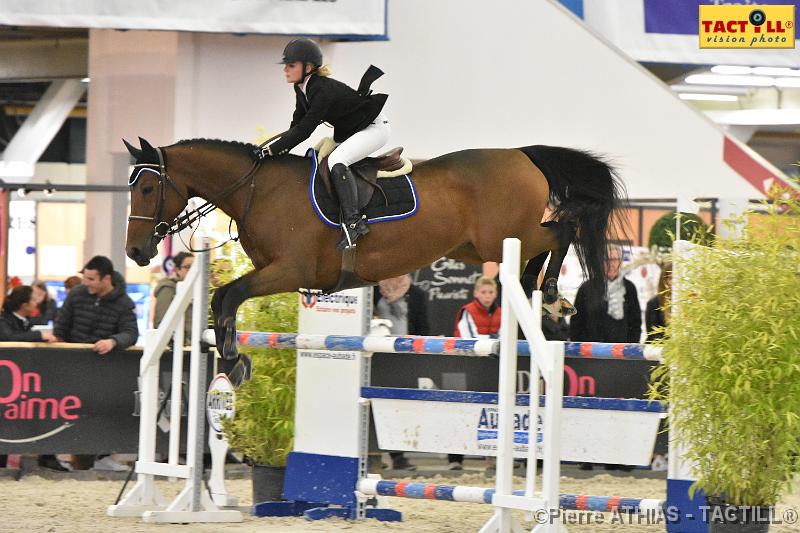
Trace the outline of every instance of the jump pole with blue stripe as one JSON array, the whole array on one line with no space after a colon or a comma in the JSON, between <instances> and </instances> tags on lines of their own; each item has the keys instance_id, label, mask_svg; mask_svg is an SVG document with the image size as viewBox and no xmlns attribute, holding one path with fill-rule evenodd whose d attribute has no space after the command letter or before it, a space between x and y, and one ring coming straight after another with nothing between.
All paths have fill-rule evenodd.
<instances>
[{"instance_id":1,"label":"jump pole with blue stripe","mask_svg":"<svg viewBox=\"0 0 800 533\"><path fill-rule=\"evenodd\" d=\"M452 337L408 336L360 336L338 335L314 335L290 333L260 332L238 331L238 343L243 346L264 347L283 349L298 349L386 353L483 357L498 356L500 349L500 341L495 339L467 339ZM643 344L625 343L564 342L564 355L568 358L593 359L638 360L661 361L662 347ZM517 343L517 355L531 357L531 349L528 341L520 339ZM207 330L205 340L213 344L213 330Z\"/></svg>"}]
</instances>

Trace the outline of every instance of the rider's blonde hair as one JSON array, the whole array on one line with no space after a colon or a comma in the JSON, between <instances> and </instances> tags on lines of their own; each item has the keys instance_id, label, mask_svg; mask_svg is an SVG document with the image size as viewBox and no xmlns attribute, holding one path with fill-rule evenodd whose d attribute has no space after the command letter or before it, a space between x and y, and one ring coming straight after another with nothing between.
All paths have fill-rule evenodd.
<instances>
[{"instance_id":1,"label":"rider's blonde hair","mask_svg":"<svg viewBox=\"0 0 800 533\"><path fill-rule=\"evenodd\" d=\"M331 73L329 65L321 65L314 73L320 76L327 77L331 75Z\"/></svg>"}]
</instances>

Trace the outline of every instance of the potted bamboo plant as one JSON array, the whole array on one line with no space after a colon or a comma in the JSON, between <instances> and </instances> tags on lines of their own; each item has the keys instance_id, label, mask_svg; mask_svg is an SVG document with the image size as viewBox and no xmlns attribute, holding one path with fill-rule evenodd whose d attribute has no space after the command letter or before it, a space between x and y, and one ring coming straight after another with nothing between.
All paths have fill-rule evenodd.
<instances>
[{"instance_id":1,"label":"potted bamboo plant","mask_svg":"<svg viewBox=\"0 0 800 533\"><path fill-rule=\"evenodd\" d=\"M654 371L653 398L668 398L672 414L671 423L686 448L686 459L694 464L695 481L690 494L701 488L711 504L709 531L768 531L768 512L789 488L797 471L800 442L800 240L800 207L794 196L783 196L781 201L769 206L766 214L747 214L739 236L719 238L709 247L698 247L686 256L674 258L675 267L671 319L662 342L665 362ZM752 506L765 510L754 512Z\"/></svg>"},{"instance_id":2,"label":"potted bamboo plant","mask_svg":"<svg viewBox=\"0 0 800 533\"><path fill-rule=\"evenodd\" d=\"M284 474L288 454L293 448L295 397L296 354L295 350L280 350L264 348L246 350L253 362L252 378L236 390L235 418L224 421L223 428L231 447L242 452L253 467L253 503L282 500ZM247 300L239 309L236 320L240 330L284 332L293 332L297 330L298 296L292 292ZM251 263L237 244L233 251L223 255L227 272L218 272L218 278L223 281L238 277L252 268Z\"/></svg>"}]
</instances>

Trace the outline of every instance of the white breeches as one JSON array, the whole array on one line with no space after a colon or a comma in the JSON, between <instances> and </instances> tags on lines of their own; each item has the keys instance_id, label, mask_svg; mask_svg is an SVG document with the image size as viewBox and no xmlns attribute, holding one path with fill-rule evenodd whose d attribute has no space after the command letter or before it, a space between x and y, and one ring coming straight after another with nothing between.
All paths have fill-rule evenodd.
<instances>
[{"instance_id":1,"label":"white breeches","mask_svg":"<svg viewBox=\"0 0 800 533\"><path fill-rule=\"evenodd\" d=\"M339 163L349 166L368 156L383 147L387 143L390 133L390 127L389 122L383 113L380 113L370 125L348 138L335 148L329 157L328 161L329 169Z\"/></svg>"}]
</instances>

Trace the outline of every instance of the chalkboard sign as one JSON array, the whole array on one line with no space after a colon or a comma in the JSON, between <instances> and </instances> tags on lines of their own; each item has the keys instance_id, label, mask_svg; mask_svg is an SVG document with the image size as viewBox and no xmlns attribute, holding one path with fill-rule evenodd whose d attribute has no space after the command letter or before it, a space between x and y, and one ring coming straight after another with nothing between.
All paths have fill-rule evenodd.
<instances>
[{"instance_id":1,"label":"chalkboard sign","mask_svg":"<svg viewBox=\"0 0 800 533\"><path fill-rule=\"evenodd\" d=\"M482 274L482 267L478 265L472 265L456 260L443 257L433 262L430 266L419 270L413 276L415 285L427 292L427 312L430 330L430 335L452 336L454 327L456 313L461 307L471 301L474 285L477 280Z\"/></svg>"}]
</instances>

